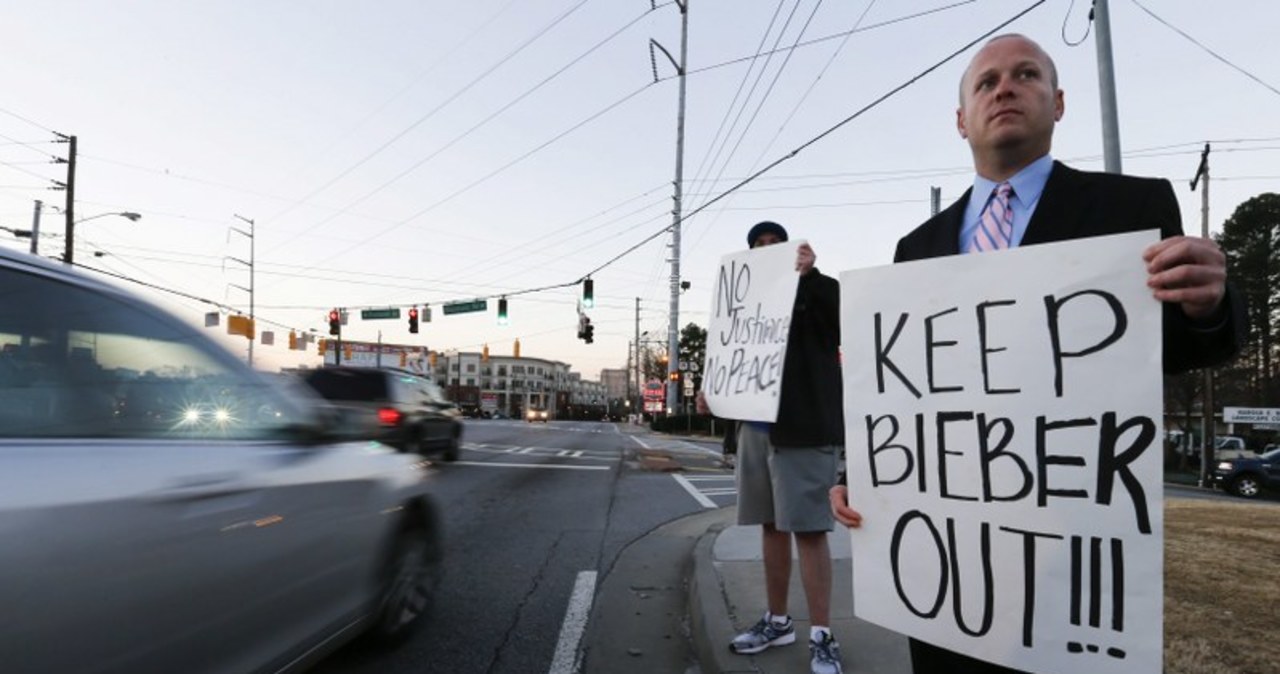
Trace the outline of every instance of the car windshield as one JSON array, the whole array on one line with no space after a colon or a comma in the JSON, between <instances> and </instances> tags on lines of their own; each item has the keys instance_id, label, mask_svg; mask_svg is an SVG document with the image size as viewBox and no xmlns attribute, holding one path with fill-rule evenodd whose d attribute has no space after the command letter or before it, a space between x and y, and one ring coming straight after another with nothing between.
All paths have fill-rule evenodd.
<instances>
[{"instance_id":1,"label":"car windshield","mask_svg":"<svg viewBox=\"0 0 1280 674\"><path fill-rule=\"evenodd\" d=\"M16 270L0 268L0 392L0 438L33 437L174 437L270 439L308 417L305 407L267 379L248 370L183 325L116 296Z\"/></svg>"},{"instance_id":2,"label":"car windshield","mask_svg":"<svg viewBox=\"0 0 1280 674\"><path fill-rule=\"evenodd\" d=\"M1266 451L1261 456L1262 459L1268 462L1274 462L1280 460L1280 447Z\"/></svg>"},{"instance_id":3,"label":"car windshield","mask_svg":"<svg viewBox=\"0 0 1280 674\"><path fill-rule=\"evenodd\" d=\"M382 372L345 369L323 369L310 372L305 377L306 382L327 400L340 401L385 401L389 398L387 376Z\"/></svg>"}]
</instances>

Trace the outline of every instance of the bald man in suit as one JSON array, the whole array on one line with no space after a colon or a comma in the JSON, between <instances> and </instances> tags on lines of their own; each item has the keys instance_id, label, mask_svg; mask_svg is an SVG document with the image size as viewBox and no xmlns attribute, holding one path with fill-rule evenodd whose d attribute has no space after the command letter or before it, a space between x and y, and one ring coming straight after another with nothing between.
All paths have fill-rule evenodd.
<instances>
[{"instance_id":1,"label":"bald man in suit","mask_svg":"<svg viewBox=\"0 0 1280 674\"><path fill-rule=\"evenodd\" d=\"M940 257L1158 228L1162 240L1143 251L1151 293L1163 304L1163 365L1167 374L1223 363L1238 353L1246 331L1243 300L1226 283L1225 256L1213 240L1183 236L1178 204L1167 180L1078 171L1052 159L1050 152L1053 130L1066 109L1054 62L1038 44L1022 35L1010 34L992 38L974 57L962 78L956 128L970 146L976 174L973 185L959 200L899 240L894 262ZM918 674L1022 674L914 639L910 640L913 670ZM850 527L861 526L861 515L850 504L846 485L836 485L829 494L835 519Z\"/></svg>"}]
</instances>

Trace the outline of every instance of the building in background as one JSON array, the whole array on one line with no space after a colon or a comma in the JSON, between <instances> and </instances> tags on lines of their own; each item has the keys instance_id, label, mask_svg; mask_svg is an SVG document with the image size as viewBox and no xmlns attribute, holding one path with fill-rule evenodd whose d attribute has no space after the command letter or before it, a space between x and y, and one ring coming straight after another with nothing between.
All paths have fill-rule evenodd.
<instances>
[{"instance_id":1,"label":"building in background","mask_svg":"<svg viewBox=\"0 0 1280 674\"><path fill-rule=\"evenodd\" d=\"M585 381L566 363L538 358L495 355L486 356L484 352L445 351L434 353L434 367L428 361L429 373L466 414L474 416L500 414L519 419L530 409L547 409L557 419L600 419L604 417L607 403L604 387L599 382Z\"/></svg>"}]
</instances>

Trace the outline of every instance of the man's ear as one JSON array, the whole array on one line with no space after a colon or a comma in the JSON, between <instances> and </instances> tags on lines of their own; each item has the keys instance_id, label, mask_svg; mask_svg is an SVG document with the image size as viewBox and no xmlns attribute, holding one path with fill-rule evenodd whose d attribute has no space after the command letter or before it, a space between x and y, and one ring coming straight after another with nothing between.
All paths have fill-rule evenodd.
<instances>
[{"instance_id":1,"label":"man's ear","mask_svg":"<svg viewBox=\"0 0 1280 674\"><path fill-rule=\"evenodd\" d=\"M956 125L958 132L962 139L966 139L967 141L968 136L965 124L964 110L963 107L958 107L956 111Z\"/></svg>"},{"instance_id":2,"label":"man's ear","mask_svg":"<svg viewBox=\"0 0 1280 674\"><path fill-rule=\"evenodd\" d=\"M1055 122L1061 121L1065 111L1064 93L1062 89L1058 89L1055 93L1055 99L1054 103L1055 107Z\"/></svg>"}]
</instances>

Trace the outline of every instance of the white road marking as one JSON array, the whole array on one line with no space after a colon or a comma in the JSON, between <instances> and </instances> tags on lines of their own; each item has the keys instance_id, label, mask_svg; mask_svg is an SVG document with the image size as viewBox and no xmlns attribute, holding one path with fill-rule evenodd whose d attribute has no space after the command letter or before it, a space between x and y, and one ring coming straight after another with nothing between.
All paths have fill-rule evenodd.
<instances>
[{"instance_id":1,"label":"white road marking","mask_svg":"<svg viewBox=\"0 0 1280 674\"><path fill-rule=\"evenodd\" d=\"M548 674L573 674L577 670L579 646L586 627L593 598L597 575L597 571L582 571L577 575L550 669Z\"/></svg>"},{"instance_id":2,"label":"white road marking","mask_svg":"<svg viewBox=\"0 0 1280 674\"><path fill-rule=\"evenodd\" d=\"M712 509L719 507L700 491L687 479L683 476L675 473L672 477L700 504L705 508Z\"/></svg>"},{"instance_id":3,"label":"white road marking","mask_svg":"<svg viewBox=\"0 0 1280 674\"><path fill-rule=\"evenodd\" d=\"M587 466L552 464L533 464L490 462L455 461L447 465L462 465L484 467L536 468L545 469L588 470L609 470L609 466Z\"/></svg>"},{"instance_id":4,"label":"white road marking","mask_svg":"<svg viewBox=\"0 0 1280 674\"><path fill-rule=\"evenodd\" d=\"M628 436L643 448L647 450L652 448L639 438L639 436L633 434Z\"/></svg>"}]
</instances>

